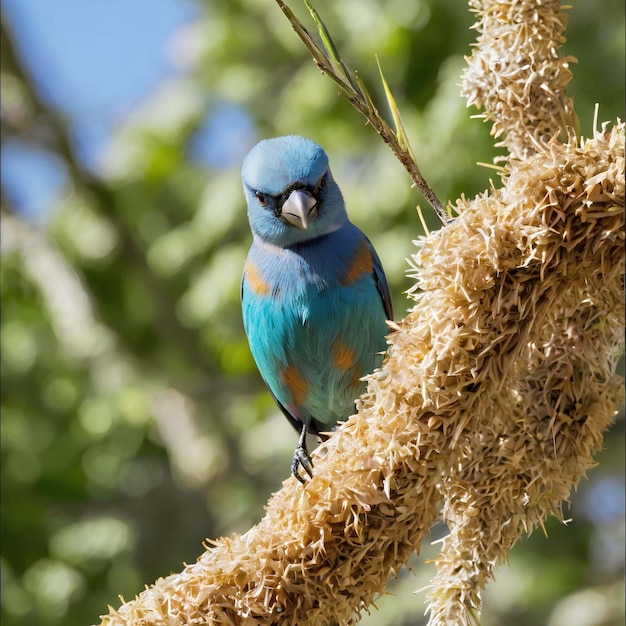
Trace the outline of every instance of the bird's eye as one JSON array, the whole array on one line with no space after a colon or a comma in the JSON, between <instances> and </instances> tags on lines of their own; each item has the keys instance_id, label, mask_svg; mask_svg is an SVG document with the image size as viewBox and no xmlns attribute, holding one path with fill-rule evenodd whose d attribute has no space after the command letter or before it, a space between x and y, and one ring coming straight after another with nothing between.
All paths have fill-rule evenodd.
<instances>
[{"instance_id":1,"label":"bird's eye","mask_svg":"<svg viewBox=\"0 0 626 626\"><path fill-rule=\"evenodd\" d=\"M256 197L261 206L266 206L268 202L267 197L262 193L257 191L255 194Z\"/></svg>"},{"instance_id":2,"label":"bird's eye","mask_svg":"<svg viewBox=\"0 0 626 626\"><path fill-rule=\"evenodd\" d=\"M316 193L321 189L327 186L327 174L324 174L320 180L315 188L315 193Z\"/></svg>"}]
</instances>

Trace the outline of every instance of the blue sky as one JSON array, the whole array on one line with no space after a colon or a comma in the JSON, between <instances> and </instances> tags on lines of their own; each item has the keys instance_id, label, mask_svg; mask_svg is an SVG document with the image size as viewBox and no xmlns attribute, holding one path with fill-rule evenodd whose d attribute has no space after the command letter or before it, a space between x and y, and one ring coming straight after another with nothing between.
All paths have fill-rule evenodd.
<instances>
[{"instance_id":1,"label":"blue sky","mask_svg":"<svg viewBox=\"0 0 626 626\"><path fill-rule=\"evenodd\" d=\"M20 53L34 76L42 96L60 110L68 113L81 159L90 167L95 166L117 123L121 121L165 79L178 72L167 55L167 43L177 30L198 15L198 5L188 0L3 0L3 12L17 40ZM45 215L50 205L50 198L64 184L64 168L52 155L15 141L9 141L2 148L2 179L11 200L22 214L35 220Z\"/></svg>"}]
</instances>

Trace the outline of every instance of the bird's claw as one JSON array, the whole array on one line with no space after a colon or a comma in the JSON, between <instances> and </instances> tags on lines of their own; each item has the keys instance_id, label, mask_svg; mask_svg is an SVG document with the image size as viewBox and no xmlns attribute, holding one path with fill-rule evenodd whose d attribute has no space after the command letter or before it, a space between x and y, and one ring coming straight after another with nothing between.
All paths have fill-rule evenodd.
<instances>
[{"instance_id":1,"label":"bird's claw","mask_svg":"<svg viewBox=\"0 0 626 626\"><path fill-rule=\"evenodd\" d=\"M294 452L291 468L292 473L300 483L305 484L306 482L305 478L301 475L299 468L304 469L309 478L313 478L313 464L306 446L306 435L307 429L305 424L303 426L298 444Z\"/></svg>"},{"instance_id":2,"label":"bird's claw","mask_svg":"<svg viewBox=\"0 0 626 626\"><path fill-rule=\"evenodd\" d=\"M292 473L301 484L306 484L306 479L301 474L299 470L300 468L304 469L309 478L313 478L313 463L305 447L299 445L294 452L291 468Z\"/></svg>"}]
</instances>

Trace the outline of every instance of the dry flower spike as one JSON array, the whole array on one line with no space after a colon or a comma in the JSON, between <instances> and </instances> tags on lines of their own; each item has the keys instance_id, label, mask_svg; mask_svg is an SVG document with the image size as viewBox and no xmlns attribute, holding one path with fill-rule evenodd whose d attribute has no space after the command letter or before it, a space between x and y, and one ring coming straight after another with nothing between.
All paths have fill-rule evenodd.
<instances>
[{"instance_id":1,"label":"dry flower spike","mask_svg":"<svg viewBox=\"0 0 626 626\"><path fill-rule=\"evenodd\" d=\"M556 135L565 140L578 130L578 122L571 98L566 95L565 89L572 76L569 64L577 62L574 57L561 57L558 50L565 41L564 33L567 21L559 0L521 0L500 2L496 0L469 0L469 5L480 17L474 27L479 33L472 56L466 59L469 67L465 70L462 91L469 104L484 108L483 117L492 122L492 135L503 139L497 145L506 147L512 159L522 159L534 153L534 143L546 141Z\"/></svg>"},{"instance_id":2,"label":"dry flower spike","mask_svg":"<svg viewBox=\"0 0 626 626\"><path fill-rule=\"evenodd\" d=\"M217 540L193 564L145 589L138 597L103 616L102 625L305 625L352 624L384 589L389 576L403 566L442 512L449 527L429 593L430 625L470 624L480 612L480 595L496 564L517 540L552 515L558 516L572 489L590 467L623 394L622 382L615 374L615 365L623 347L624 203L624 125L598 130L590 140L560 142L555 138L569 107L561 74L545 74L556 100L546 101L546 114L526 118L523 107L513 117L522 123L511 123L497 97L480 96L490 119L499 126L512 155L502 187L456 205L459 217L445 228L425 238L416 257L415 306L390 337L390 352L381 370L372 374L356 415L314 453L316 475L304 488L291 477L268 502L264 519L247 533ZM534 27L517 29L520 49L524 51L524 33L546 32L555 26L555 51L563 40L558 2L473 2L482 21L481 37L493 28L487 20L530 20ZM541 63L540 52L519 53L520 60ZM500 89L498 79L488 79L489 89ZM562 67L549 48L555 67Z\"/></svg>"}]
</instances>

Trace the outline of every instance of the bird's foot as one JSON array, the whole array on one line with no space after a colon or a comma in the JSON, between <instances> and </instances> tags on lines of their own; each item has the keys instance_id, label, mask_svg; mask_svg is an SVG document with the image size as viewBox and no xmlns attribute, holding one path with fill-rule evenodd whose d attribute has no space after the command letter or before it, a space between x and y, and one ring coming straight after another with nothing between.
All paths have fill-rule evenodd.
<instances>
[{"instance_id":1,"label":"bird's foot","mask_svg":"<svg viewBox=\"0 0 626 626\"><path fill-rule=\"evenodd\" d=\"M301 484L306 484L306 480L300 472L300 468L304 469L309 478L313 478L313 466L312 461L307 451L301 447L297 447L294 453L291 468L292 473Z\"/></svg>"},{"instance_id":2,"label":"bird's foot","mask_svg":"<svg viewBox=\"0 0 626 626\"><path fill-rule=\"evenodd\" d=\"M304 484L307 482L300 472L300 468L304 469L309 478L313 478L313 464L306 445L306 425L303 425L299 441L294 453L291 468L292 473L300 483Z\"/></svg>"}]
</instances>

